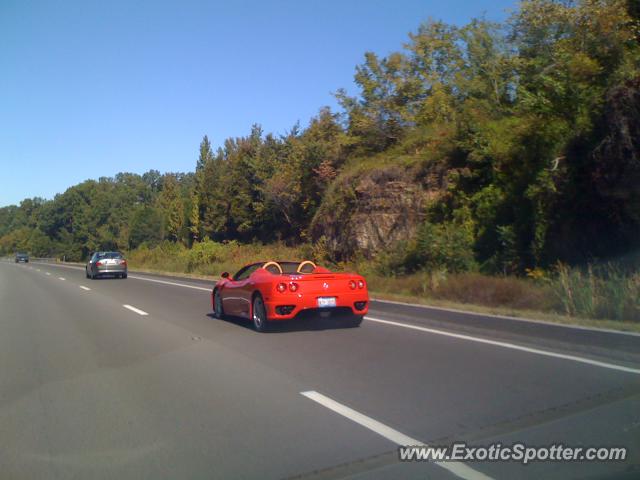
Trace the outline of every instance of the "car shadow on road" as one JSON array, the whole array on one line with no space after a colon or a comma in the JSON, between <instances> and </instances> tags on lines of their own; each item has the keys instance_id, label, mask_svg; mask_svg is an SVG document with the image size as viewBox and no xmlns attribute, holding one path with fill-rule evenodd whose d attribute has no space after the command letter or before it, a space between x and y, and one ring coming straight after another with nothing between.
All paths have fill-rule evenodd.
<instances>
[{"instance_id":1,"label":"car shadow on road","mask_svg":"<svg viewBox=\"0 0 640 480\"><path fill-rule=\"evenodd\" d=\"M269 330L265 333L284 333L306 331L335 330L357 328L353 321L353 317L346 315L339 315L324 317L317 314L303 314L291 320L270 322ZM212 313L208 313L207 316L215 320L222 321L254 331L252 322L244 318L230 316L226 315L223 319L219 319Z\"/></svg>"}]
</instances>

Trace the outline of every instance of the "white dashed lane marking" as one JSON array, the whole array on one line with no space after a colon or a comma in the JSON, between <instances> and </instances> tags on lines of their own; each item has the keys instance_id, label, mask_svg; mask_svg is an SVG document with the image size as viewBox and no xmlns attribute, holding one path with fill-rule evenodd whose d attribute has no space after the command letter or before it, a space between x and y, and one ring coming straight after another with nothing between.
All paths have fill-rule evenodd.
<instances>
[{"instance_id":1,"label":"white dashed lane marking","mask_svg":"<svg viewBox=\"0 0 640 480\"><path fill-rule=\"evenodd\" d=\"M144 311L130 305L126 304L124 304L123 307L138 314L143 316L147 316L148 314L148 313Z\"/></svg>"}]
</instances>

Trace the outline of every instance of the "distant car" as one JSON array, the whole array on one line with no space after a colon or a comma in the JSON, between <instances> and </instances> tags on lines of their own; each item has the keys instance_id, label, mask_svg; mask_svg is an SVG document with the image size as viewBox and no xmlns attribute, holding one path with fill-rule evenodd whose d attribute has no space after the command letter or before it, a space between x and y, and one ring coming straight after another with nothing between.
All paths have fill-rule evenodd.
<instances>
[{"instance_id":1,"label":"distant car","mask_svg":"<svg viewBox=\"0 0 640 480\"><path fill-rule=\"evenodd\" d=\"M15 257L15 263L28 263L29 261L29 255L25 253L17 253Z\"/></svg>"},{"instance_id":2,"label":"distant car","mask_svg":"<svg viewBox=\"0 0 640 480\"><path fill-rule=\"evenodd\" d=\"M92 279L102 276L111 276L123 278L127 278L127 261L120 252L95 252L86 265L86 277Z\"/></svg>"},{"instance_id":3,"label":"distant car","mask_svg":"<svg viewBox=\"0 0 640 480\"><path fill-rule=\"evenodd\" d=\"M351 273L334 273L309 261L297 262L290 261L282 262L269 261L250 264L242 268L232 278L226 271L212 290L211 299L215 317L222 318L225 314L250 319L258 332L267 330L271 322L292 319L302 312L309 311L332 315L341 312L346 326L359 326L364 316L368 311L369 299L366 281L362 276Z\"/></svg>"}]
</instances>

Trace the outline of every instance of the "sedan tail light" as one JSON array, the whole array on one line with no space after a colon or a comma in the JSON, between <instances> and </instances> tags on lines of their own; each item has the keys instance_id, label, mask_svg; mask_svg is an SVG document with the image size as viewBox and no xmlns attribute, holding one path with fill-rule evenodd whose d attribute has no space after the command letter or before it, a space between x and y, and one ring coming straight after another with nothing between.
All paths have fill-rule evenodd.
<instances>
[{"instance_id":1,"label":"sedan tail light","mask_svg":"<svg viewBox=\"0 0 640 480\"><path fill-rule=\"evenodd\" d=\"M101 266L104 264L100 261L99 260L96 264L96 266Z\"/></svg>"}]
</instances>

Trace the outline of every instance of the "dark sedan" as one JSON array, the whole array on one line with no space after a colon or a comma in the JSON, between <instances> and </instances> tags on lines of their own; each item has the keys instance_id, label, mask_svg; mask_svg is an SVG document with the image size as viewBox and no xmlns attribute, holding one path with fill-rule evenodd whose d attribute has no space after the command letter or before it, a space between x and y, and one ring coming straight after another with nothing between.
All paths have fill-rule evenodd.
<instances>
[{"instance_id":1,"label":"dark sedan","mask_svg":"<svg viewBox=\"0 0 640 480\"><path fill-rule=\"evenodd\" d=\"M122 278L127 278L127 262L121 253L117 252L96 252L91 257L86 266L86 277L93 279L103 276L112 276Z\"/></svg>"},{"instance_id":2,"label":"dark sedan","mask_svg":"<svg viewBox=\"0 0 640 480\"><path fill-rule=\"evenodd\" d=\"M25 253L17 253L15 259L15 263L28 263L29 261L29 255Z\"/></svg>"}]
</instances>

